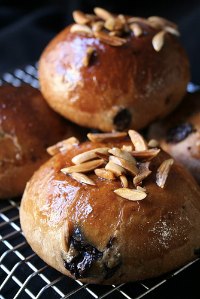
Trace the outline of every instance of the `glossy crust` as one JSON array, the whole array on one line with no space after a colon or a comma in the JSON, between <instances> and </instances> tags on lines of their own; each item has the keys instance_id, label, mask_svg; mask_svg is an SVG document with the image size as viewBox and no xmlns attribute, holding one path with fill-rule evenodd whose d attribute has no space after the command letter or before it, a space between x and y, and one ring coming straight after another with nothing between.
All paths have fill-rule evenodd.
<instances>
[{"instance_id":1,"label":"glossy crust","mask_svg":"<svg viewBox=\"0 0 200 299\"><path fill-rule=\"evenodd\" d=\"M104 43L93 37L88 37L83 34L73 33L70 32L70 26L66 28L53 39L42 53L39 63L39 78L42 92L45 98L53 109L65 117L78 124L87 127L99 129L103 131L124 130L130 127L136 129L140 129L146 126L151 122L168 114L177 106L182 99L186 91L186 87L189 80L189 64L188 59L178 39L170 34L166 34L163 48L158 53L153 49L152 42L152 38L159 31L144 24L140 24L145 32L142 36L136 37L132 34L128 39L127 43L118 47L111 46ZM84 66L83 62L89 47L91 47L96 51L90 66Z\"/></svg>"},{"instance_id":2,"label":"glossy crust","mask_svg":"<svg viewBox=\"0 0 200 299\"><path fill-rule=\"evenodd\" d=\"M154 138L158 139L162 148L171 155L178 161L182 163L186 167L187 167L195 178L200 183L200 91L193 93L188 93L179 107L170 115L164 120L151 125L149 129L149 138Z\"/></svg>"},{"instance_id":3,"label":"glossy crust","mask_svg":"<svg viewBox=\"0 0 200 299\"><path fill-rule=\"evenodd\" d=\"M47 147L64 138L73 135L80 135L77 127L71 124L50 109L40 92L30 86L26 85L18 87L6 85L0 87L0 198L14 197L22 194L24 190L26 182L28 181L35 170L45 161L49 158L49 156L46 151Z\"/></svg>"},{"instance_id":4,"label":"glossy crust","mask_svg":"<svg viewBox=\"0 0 200 299\"><path fill-rule=\"evenodd\" d=\"M112 191L120 187L120 182L100 179L93 174L88 175L96 182L95 186L84 185L61 173L60 169L71 164L71 158L78 153L97 147L106 146L102 143L98 144L86 143L76 147L65 155L58 154L43 165L34 175L26 187L20 207L20 220L24 234L32 248L45 262L66 275L74 277L64 266L64 260L67 255L74 232L78 233L74 238L79 242L87 243L84 248L84 259L82 265L87 262L87 256L93 254L98 258L89 265L86 272L79 279L84 282L110 284L144 279L160 275L184 264L195 258L195 253L200 246L200 193L199 188L190 174L177 164L172 165L164 190L157 186L155 182L155 172L162 161L170 157L162 151L152 162L153 175L146 179L144 186L146 187L148 195L144 200L134 202L121 198Z\"/></svg>"}]
</instances>

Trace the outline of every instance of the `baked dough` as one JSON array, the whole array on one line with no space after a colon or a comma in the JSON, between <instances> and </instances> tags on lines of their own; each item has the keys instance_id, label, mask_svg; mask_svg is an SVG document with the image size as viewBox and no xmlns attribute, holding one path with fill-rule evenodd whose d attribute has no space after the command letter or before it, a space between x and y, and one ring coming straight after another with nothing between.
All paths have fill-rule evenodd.
<instances>
[{"instance_id":1,"label":"baked dough","mask_svg":"<svg viewBox=\"0 0 200 299\"><path fill-rule=\"evenodd\" d=\"M19 87L15 87L10 85L0 86L0 199L13 197L21 195L23 193L26 183L30 178L35 170L45 161L49 158L49 156L46 151L47 147L64 138L72 135L72 134L79 137L82 131L67 121L50 109L40 92L29 85L24 85Z\"/></svg>"},{"instance_id":2,"label":"baked dough","mask_svg":"<svg viewBox=\"0 0 200 299\"><path fill-rule=\"evenodd\" d=\"M97 15L88 16L80 12L75 12L74 17L77 23L69 26L53 38L44 50L39 61L39 79L42 93L49 104L53 109L68 119L80 125L105 131L120 130L125 130L129 128L139 129L143 128L156 119L162 118L175 109L182 99L186 92L186 88L190 78L189 62L186 54L177 37L178 33L176 25L159 17L142 18L126 17L122 15L116 16L97 8L95 11ZM80 20L80 14L86 21Z\"/></svg>"},{"instance_id":3,"label":"baked dough","mask_svg":"<svg viewBox=\"0 0 200 299\"><path fill-rule=\"evenodd\" d=\"M160 146L167 152L171 155L178 161L188 168L188 169L200 184L200 91L193 93L188 93L179 107L170 115L163 121L157 122L151 125L149 129L149 138L156 138L160 142Z\"/></svg>"},{"instance_id":4,"label":"baked dough","mask_svg":"<svg viewBox=\"0 0 200 299\"><path fill-rule=\"evenodd\" d=\"M48 264L64 274L88 283L115 284L154 277L181 266L195 258L199 252L200 244L200 190L193 178L183 167L171 159L169 155L159 149L143 150L144 145L136 132L133 150L130 141L125 139L86 142L75 146L65 154L57 154L47 162L35 173L26 187L22 200L20 210L20 219L23 232L32 249ZM95 171L86 172L86 177L76 171L81 167L82 171L102 159L108 159L116 165L123 164L125 176L128 180L128 187L126 183L126 179L117 177L106 179L101 177L108 167L100 166L100 172ZM138 167L145 166L149 158L151 172L143 181L135 179L132 168L129 155L136 157ZM84 161L94 158L94 151L97 156L86 165ZM109 155L104 152L107 147L112 149ZM74 168L67 168L73 166L72 159L76 163ZM84 152L94 150L92 155ZM137 187L133 187L133 176ZM72 174L65 174L71 170ZM115 169L112 163L111 169ZM85 154L77 157L81 153ZM107 170L107 175L111 174ZM123 147L123 151L119 150Z\"/></svg>"}]
</instances>

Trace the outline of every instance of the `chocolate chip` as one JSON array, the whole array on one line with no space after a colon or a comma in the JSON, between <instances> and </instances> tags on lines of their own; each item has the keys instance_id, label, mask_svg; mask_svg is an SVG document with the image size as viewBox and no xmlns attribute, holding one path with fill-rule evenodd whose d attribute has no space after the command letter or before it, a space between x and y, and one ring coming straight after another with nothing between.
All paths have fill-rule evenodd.
<instances>
[{"instance_id":1,"label":"chocolate chip","mask_svg":"<svg viewBox=\"0 0 200 299\"><path fill-rule=\"evenodd\" d=\"M179 125L178 125L175 127L169 129L167 133L167 142L170 143L177 143L185 139L189 135L193 132L195 131L192 124L188 123L183 123Z\"/></svg>"},{"instance_id":2,"label":"chocolate chip","mask_svg":"<svg viewBox=\"0 0 200 299\"><path fill-rule=\"evenodd\" d=\"M131 122L132 116L129 110L125 108L123 109L121 109L115 116L113 122L116 130L120 131L124 131L123 130L128 128L129 127Z\"/></svg>"},{"instance_id":3,"label":"chocolate chip","mask_svg":"<svg viewBox=\"0 0 200 299\"><path fill-rule=\"evenodd\" d=\"M85 238L81 232L79 228L76 228L73 233L70 239L70 249L73 249L72 248L77 252L76 256L72 256L71 260L67 262L65 259L64 264L64 265L66 269L70 271L71 274L75 276L75 278L80 278L87 277L87 271L91 268L92 264L103 256L103 253L98 250L93 246L87 242Z\"/></svg>"}]
</instances>

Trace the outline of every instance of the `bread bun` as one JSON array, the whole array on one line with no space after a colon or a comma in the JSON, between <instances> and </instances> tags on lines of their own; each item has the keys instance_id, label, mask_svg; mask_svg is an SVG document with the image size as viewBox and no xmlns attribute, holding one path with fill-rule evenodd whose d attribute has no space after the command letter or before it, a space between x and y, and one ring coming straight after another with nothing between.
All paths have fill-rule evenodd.
<instances>
[{"instance_id":1,"label":"bread bun","mask_svg":"<svg viewBox=\"0 0 200 299\"><path fill-rule=\"evenodd\" d=\"M45 161L49 158L49 156L46 151L47 147L64 138L72 135L79 136L78 128L65 120L49 108L49 107L39 91L27 85L16 87L8 85L0 86L0 198L14 197L22 194L24 190L26 182L28 181L35 170Z\"/></svg>"},{"instance_id":2,"label":"bread bun","mask_svg":"<svg viewBox=\"0 0 200 299\"><path fill-rule=\"evenodd\" d=\"M189 62L184 50L176 36L178 32L175 24L158 17L152 17L148 19L120 16L115 16L102 10L95 9L97 16L84 14L80 12L74 12L74 18L80 24L74 24L67 27L51 41L41 55L39 63L39 79L42 93L49 104L53 109L68 119L80 125L105 131L120 130L125 130L129 128L140 129L146 126L155 119L161 118L168 114L179 104L185 93L190 76L189 67ZM80 20L80 15L86 18L85 22Z\"/></svg>"},{"instance_id":3,"label":"bread bun","mask_svg":"<svg viewBox=\"0 0 200 299\"><path fill-rule=\"evenodd\" d=\"M90 135L91 142L86 142L75 146L66 153L56 155L43 165L32 177L25 190L20 209L20 218L22 229L28 242L34 251L48 264L64 274L88 283L115 284L154 277L176 268L194 259L200 248L200 190L193 178L184 168L172 160L168 154L155 148L148 149L144 140L135 131L129 131L133 144L129 140L112 138Z\"/></svg>"},{"instance_id":4,"label":"bread bun","mask_svg":"<svg viewBox=\"0 0 200 299\"><path fill-rule=\"evenodd\" d=\"M171 155L178 161L188 168L197 181L200 183L200 91L193 93L188 93L179 107L170 115L163 121L157 122L151 125L149 129L149 138L156 138L160 142L160 146L167 152Z\"/></svg>"}]
</instances>

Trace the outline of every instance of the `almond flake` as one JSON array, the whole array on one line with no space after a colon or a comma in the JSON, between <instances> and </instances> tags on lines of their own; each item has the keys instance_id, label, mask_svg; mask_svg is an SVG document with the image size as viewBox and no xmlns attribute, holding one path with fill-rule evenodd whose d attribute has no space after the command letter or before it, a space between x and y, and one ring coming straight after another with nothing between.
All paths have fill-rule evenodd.
<instances>
[{"instance_id":1,"label":"almond flake","mask_svg":"<svg viewBox=\"0 0 200 299\"><path fill-rule=\"evenodd\" d=\"M136 189L140 191L146 192L146 188L145 187L137 186Z\"/></svg>"},{"instance_id":2,"label":"almond flake","mask_svg":"<svg viewBox=\"0 0 200 299\"><path fill-rule=\"evenodd\" d=\"M133 143L135 151L143 151L148 149L146 148L148 148L146 143L144 139L141 134L140 135L137 131L133 130L129 130L128 133L132 143Z\"/></svg>"},{"instance_id":3,"label":"almond flake","mask_svg":"<svg viewBox=\"0 0 200 299\"><path fill-rule=\"evenodd\" d=\"M123 145L121 149L125 151L129 152L133 151L133 147L130 145L131 146L127 145Z\"/></svg>"},{"instance_id":4,"label":"almond flake","mask_svg":"<svg viewBox=\"0 0 200 299\"><path fill-rule=\"evenodd\" d=\"M103 154L107 154L109 149L110 148L95 148L97 149L93 149L82 153L77 155L72 158L72 162L75 164L80 164L87 161L91 160L95 158L97 158L96 152L102 153Z\"/></svg>"},{"instance_id":5,"label":"almond flake","mask_svg":"<svg viewBox=\"0 0 200 299\"><path fill-rule=\"evenodd\" d=\"M102 21L96 21L98 22L94 22L92 25L92 29L94 32L98 32L102 30L104 26L104 22Z\"/></svg>"},{"instance_id":6,"label":"almond flake","mask_svg":"<svg viewBox=\"0 0 200 299\"><path fill-rule=\"evenodd\" d=\"M159 187L164 188L164 186L166 182L168 175L172 165L173 165L174 161L173 159L168 159L164 161L163 161L157 170L156 178L156 182Z\"/></svg>"},{"instance_id":7,"label":"almond flake","mask_svg":"<svg viewBox=\"0 0 200 299\"><path fill-rule=\"evenodd\" d=\"M159 32L153 37L152 42L153 47L155 51L159 52L162 48L164 44L164 39L166 32L163 30Z\"/></svg>"},{"instance_id":8,"label":"almond flake","mask_svg":"<svg viewBox=\"0 0 200 299\"><path fill-rule=\"evenodd\" d=\"M87 135L88 139L92 142L102 142L111 141L117 139L123 138L127 136L127 133L125 132L115 132L111 133L88 133Z\"/></svg>"},{"instance_id":9,"label":"almond flake","mask_svg":"<svg viewBox=\"0 0 200 299\"><path fill-rule=\"evenodd\" d=\"M84 33L90 36L93 36L93 32L92 32L91 28L85 25L75 24L73 24L70 29L70 32L73 33Z\"/></svg>"},{"instance_id":10,"label":"almond flake","mask_svg":"<svg viewBox=\"0 0 200 299\"><path fill-rule=\"evenodd\" d=\"M138 173L138 169L135 163L136 162L131 162L121 158L113 156L110 156L109 158L109 162L110 161L122 167L133 175L136 175Z\"/></svg>"},{"instance_id":11,"label":"almond flake","mask_svg":"<svg viewBox=\"0 0 200 299\"><path fill-rule=\"evenodd\" d=\"M123 38L116 36L111 36L106 33L102 31L98 32L94 32L94 36L104 43L105 43L111 46L121 46L127 42L127 40Z\"/></svg>"},{"instance_id":12,"label":"almond flake","mask_svg":"<svg viewBox=\"0 0 200 299\"><path fill-rule=\"evenodd\" d=\"M81 183L84 183L90 185L95 185L94 181L89 178L89 177L82 173L80 173L72 172L70 176L77 181Z\"/></svg>"},{"instance_id":13,"label":"almond flake","mask_svg":"<svg viewBox=\"0 0 200 299\"><path fill-rule=\"evenodd\" d=\"M147 163L140 163L139 167L139 171L137 175L133 178L133 183L136 187L137 186L146 178L153 172L149 170L149 166L150 162L145 162Z\"/></svg>"},{"instance_id":14,"label":"almond flake","mask_svg":"<svg viewBox=\"0 0 200 299\"><path fill-rule=\"evenodd\" d=\"M54 145L47 148L47 152L52 156L59 153L60 152L64 152L70 149L74 146L79 144L79 140L75 137L71 137L69 138L59 142Z\"/></svg>"},{"instance_id":15,"label":"almond flake","mask_svg":"<svg viewBox=\"0 0 200 299\"><path fill-rule=\"evenodd\" d=\"M94 50L96 49L92 47L88 47L86 51L86 55L83 59L83 65L86 66L86 67L90 65L90 62L92 57L96 50Z\"/></svg>"},{"instance_id":16,"label":"almond flake","mask_svg":"<svg viewBox=\"0 0 200 299\"><path fill-rule=\"evenodd\" d=\"M172 27L168 26L165 26L164 29L165 31L171 34L176 36L180 36L180 32L176 29Z\"/></svg>"},{"instance_id":17,"label":"almond flake","mask_svg":"<svg viewBox=\"0 0 200 299\"><path fill-rule=\"evenodd\" d=\"M96 7L95 6L94 11L96 15L97 16L103 20L105 21L113 16L112 15L112 14L106 10L102 8L98 7Z\"/></svg>"},{"instance_id":18,"label":"almond flake","mask_svg":"<svg viewBox=\"0 0 200 299\"><path fill-rule=\"evenodd\" d=\"M147 19L147 20L149 23L151 27L158 29L162 29L167 26L172 27L176 29L177 29L177 25L175 23L171 22L168 20L164 18L157 16L152 16Z\"/></svg>"},{"instance_id":19,"label":"almond flake","mask_svg":"<svg viewBox=\"0 0 200 299\"><path fill-rule=\"evenodd\" d=\"M78 10L74 11L73 12L73 18L74 20L77 24L84 25L86 24L91 21L90 20L87 16L88 15L86 15L82 12Z\"/></svg>"},{"instance_id":20,"label":"almond flake","mask_svg":"<svg viewBox=\"0 0 200 299\"><path fill-rule=\"evenodd\" d=\"M131 162L132 163L136 164L136 161L132 155L128 152L115 147L113 148L108 150L109 153L117 157L122 158L126 160Z\"/></svg>"},{"instance_id":21,"label":"almond flake","mask_svg":"<svg viewBox=\"0 0 200 299\"><path fill-rule=\"evenodd\" d=\"M65 174L69 174L75 172L87 172L91 171L100 166L104 164L104 160L102 159L97 159L99 160L94 160L77 165L72 166L61 169L61 173L62 172Z\"/></svg>"},{"instance_id":22,"label":"almond flake","mask_svg":"<svg viewBox=\"0 0 200 299\"><path fill-rule=\"evenodd\" d=\"M159 146L159 142L157 140L153 139L151 139L148 143L148 147L154 148Z\"/></svg>"},{"instance_id":23,"label":"almond flake","mask_svg":"<svg viewBox=\"0 0 200 299\"><path fill-rule=\"evenodd\" d=\"M143 30L142 29L139 25L140 24L134 23L133 23L129 26L131 30L134 34L134 36L138 37L142 35L143 34Z\"/></svg>"},{"instance_id":24,"label":"almond flake","mask_svg":"<svg viewBox=\"0 0 200 299\"><path fill-rule=\"evenodd\" d=\"M140 159L148 160L148 161L154 158L159 154L160 150L161 149L154 148L153 149L149 149L142 151L133 151L130 153L134 156L133 157Z\"/></svg>"},{"instance_id":25,"label":"almond flake","mask_svg":"<svg viewBox=\"0 0 200 299\"><path fill-rule=\"evenodd\" d=\"M125 175L122 175L119 177L123 188L127 188L128 186L128 181Z\"/></svg>"},{"instance_id":26,"label":"almond flake","mask_svg":"<svg viewBox=\"0 0 200 299\"><path fill-rule=\"evenodd\" d=\"M121 176L121 175L126 173L126 170L122 167L116 164L111 161L110 161L106 164L105 169L110 171L112 172L117 176Z\"/></svg>"},{"instance_id":27,"label":"almond flake","mask_svg":"<svg viewBox=\"0 0 200 299\"><path fill-rule=\"evenodd\" d=\"M148 195L143 191L135 189L124 188L120 188L113 191L115 192L115 193L121 197L122 197L129 200L134 201L144 200L143 199Z\"/></svg>"},{"instance_id":28,"label":"almond flake","mask_svg":"<svg viewBox=\"0 0 200 299\"><path fill-rule=\"evenodd\" d=\"M103 168L98 168L94 170L95 174L99 177L109 180L115 180L116 178L114 174L112 174L114 173L110 171Z\"/></svg>"}]
</instances>

